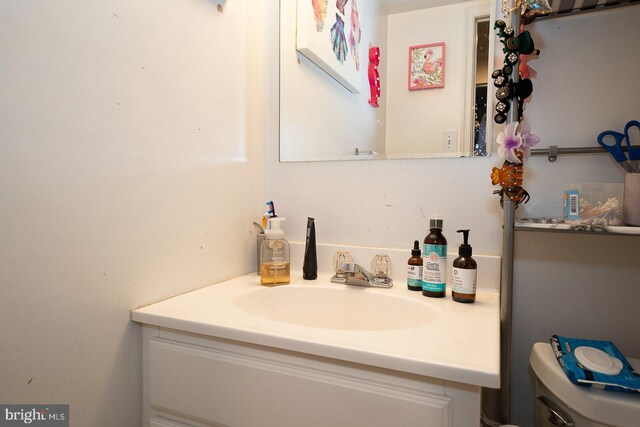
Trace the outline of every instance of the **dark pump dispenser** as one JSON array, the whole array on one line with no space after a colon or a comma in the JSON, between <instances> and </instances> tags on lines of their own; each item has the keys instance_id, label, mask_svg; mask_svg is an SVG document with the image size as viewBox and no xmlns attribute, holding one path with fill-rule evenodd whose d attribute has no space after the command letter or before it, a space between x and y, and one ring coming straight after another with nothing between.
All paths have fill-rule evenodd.
<instances>
[{"instance_id":1,"label":"dark pump dispenser","mask_svg":"<svg viewBox=\"0 0 640 427\"><path fill-rule=\"evenodd\" d=\"M464 303L473 303L476 298L477 270L477 263L472 257L472 248L468 242L470 229L456 231L463 234L463 242L459 248L459 257L454 260L452 272L452 297L454 301Z\"/></svg>"}]
</instances>

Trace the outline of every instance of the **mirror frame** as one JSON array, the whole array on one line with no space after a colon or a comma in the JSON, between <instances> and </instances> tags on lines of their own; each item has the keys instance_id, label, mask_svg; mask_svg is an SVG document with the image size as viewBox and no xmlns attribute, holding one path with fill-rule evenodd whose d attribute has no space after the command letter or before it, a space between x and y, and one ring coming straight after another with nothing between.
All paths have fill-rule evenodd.
<instances>
[{"instance_id":1,"label":"mirror frame","mask_svg":"<svg viewBox=\"0 0 640 427\"><path fill-rule=\"evenodd\" d=\"M493 68L494 62L495 35L491 23L495 21L495 4L490 0L489 9L485 7L478 7L465 9L465 27L467 31L473 27L473 34L465 34L466 47L465 75L473 78L466 80L465 97L463 104L467 107L463 119L464 121L463 137L468 138L470 142L460 157L491 157L493 142L493 113L495 98L490 76ZM487 67L487 101L486 124L486 156L477 156L474 152L474 123L476 95L475 95L477 76L477 32L478 22L489 20L489 35Z\"/></svg>"}]
</instances>

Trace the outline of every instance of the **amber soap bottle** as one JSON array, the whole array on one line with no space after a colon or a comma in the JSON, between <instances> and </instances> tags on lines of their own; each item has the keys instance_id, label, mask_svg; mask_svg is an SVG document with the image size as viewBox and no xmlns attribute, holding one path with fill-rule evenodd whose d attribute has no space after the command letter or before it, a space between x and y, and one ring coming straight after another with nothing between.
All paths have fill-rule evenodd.
<instances>
[{"instance_id":1,"label":"amber soap bottle","mask_svg":"<svg viewBox=\"0 0 640 427\"><path fill-rule=\"evenodd\" d=\"M281 227L281 223L286 218L278 217L273 217L269 219L269 228L266 233L266 237L262 244L260 253L261 259L260 275L261 277L261 284L265 286L273 286L286 284L290 284L290 246L288 242L284 237L284 231Z\"/></svg>"},{"instance_id":2,"label":"amber soap bottle","mask_svg":"<svg viewBox=\"0 0 640 427\"><path fill-rule=\"evenodd\" d=\"M469 230L457 230L458 233L463 233L463 243L459 248L459 257L453 261L452 278L452 297L454 301L464 303L473 303L476 298L477 268L477 263L472 257L472 247L468 243Z\"/></svg>"},{"instance_id":3,"label":"amber soap bottle","mask_svg":"<svg viewBox=\"0 0 640 427\"><path fill-rule=\"evenodd\" d=\"M430 231L424 239L423 262L422 295L429 297L441 298L446 296L447 250L447 241L445 237L442 233L443 223L442 219L434 217L430 219Z\"/></svg>"},{"instance_id":4,"label":"amber soap bottle","mask_svg":"<svg viewBox=\"0 0 640 427\"><path fill-rule=\"evenodd\" d=\"M418 240L414 240L414 246L411 252L412 257L408 259L407 281L407 285L409 290L414 291L422 291L422 280L423 260L421 256L420 244Z\"/></svg>"}]
</instances>

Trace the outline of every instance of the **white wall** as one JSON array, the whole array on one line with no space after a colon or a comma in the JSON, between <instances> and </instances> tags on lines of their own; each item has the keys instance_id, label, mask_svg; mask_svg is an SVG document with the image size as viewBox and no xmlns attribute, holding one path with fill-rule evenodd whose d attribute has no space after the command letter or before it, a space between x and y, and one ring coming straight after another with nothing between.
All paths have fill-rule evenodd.
<instances>
[{"instance_id":1,"label":"white wall","mask_svg":"<svg viewBox=\"0 0 640 427\"><path fill-rule=\"evenodd\" d=\"M265 198L265 116L267 46L265 21L267 2L226 1L223 15L217 12L215 1L193 0L136 1L10 0L0 2L0 237L0 281L2 293L0 300L0 403L58 403L71 405L71 426L138 426L140 418L141 392L140 328L129 321L129 309L207 284L254 270L255 262L251 222L260 216Z\"/></svg>"},{"instance_id":2,"label":"white wall","mask_svg":"<svg viewBox=\"0 0 640 427\"><path fill-rule=\"evenodd\" d=\"M637 313L637 302L640 295L640 264L637 259L640 252L640 237L554 234L521 232L517 233L515 252L516 259L513 298L513 312L514 316L512 348L513 369L512 374L512 422L522 427L533 427L534 407L534 377L527 363L534 342L548 342L551 335L556 334L572 337L613 341L626 356L640 359L640 341L637 336L640 323Z\"/></svg>"},{"instance_id":3,"label":"white wall","mask_svg":"<svg viewBox=\"0 0 640 427\"><path fill-rule=\"evenodd\" d=\"M538 78L534 79L534 93L526 108L526 115L543 140L542 146L555 145L566 147L577 146L597 146L596 137L600 132L610 129L623 131L625 123L632 119L640 120L640 102L637 66L640 62L637 41L640 37L640 28L637 24L640 17L640 6L632 6L556 19L537 21L530 27L537 47L541 49L541 55L528 63L537 72Z\"/></svg>"},{"instance_id":4,"label":"white wall","mask_svg":"<svg viewBox=\"0 0 640 427\"><path fill-rule=\"evenodd\" d=\"M456 228L469 226L475 253L500 255L501 211L489 180L490 169L501 164L497 158L295 163L278 163L277 36L277 8L262 2L227 1L222 16L215 11L215 3L197 0L153 2L13 1L0 3L0 160L0 236L0 280L4 297L0 301L0 402L26 402L71 403L73 425L133 426L138 424L140 405L140 339L138 327L128 322L130 308L254 269L254 243L249 224L262 212L262 200L275 199L291 240L303 241L307 215L316 217L318 242L406 248L408 257L412 240L424 238L430 213L443 214L450 245L457 245ZM518 234L514 303L514 377L527 370L530 341L552 333L595 334L618 340L622 335L635 337L634 305L640 293L638 282L638 239ZM567 182L621 180L621 176L606 156L562 157L555 165L537 157L528 163L525 185L534 199L520 214L545 215L558 212L557 193ZM573 303L572 309L545 320L535 315L542 306ZM596 310L603 306L620 317L579 316L583 323L565 321L579 311ZM547 107L556 121L563 118L552 109L556 94L534 100ZM519 395L513 412L522 418L531 399ZM575 291L557 299L553 285L570 282ZM622 338L621 349L638 358L637 348ZM566 126L557 139L567 138L575 128ZM267 143L264 137L265 106L268 112ZM613 253L593 260L598 250ZM627 120L628 113L620 106L620 116ZM526 395L530 384L520 381Z\"/></svg>"}]
</instances>

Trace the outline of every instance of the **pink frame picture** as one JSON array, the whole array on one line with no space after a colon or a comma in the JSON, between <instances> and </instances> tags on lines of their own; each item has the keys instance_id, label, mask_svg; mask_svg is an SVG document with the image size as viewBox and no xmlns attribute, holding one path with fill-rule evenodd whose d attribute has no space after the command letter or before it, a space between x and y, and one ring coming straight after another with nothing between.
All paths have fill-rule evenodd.
<instances>
[{"instance_id":1,"label":"pink frame picture","mask_svg":"<svg viewBox=\"0 0 640 427\"><path fill-rule=\"evenodd\" d=\"M409 46L408 71L408 90L418 90L444 87L445 77L445 42L413 46Z\"/></svg>"}]
</instances>

